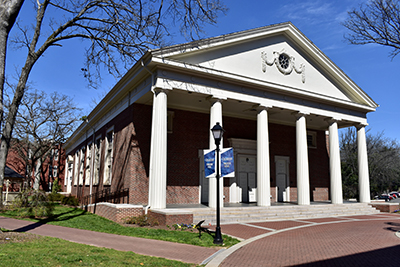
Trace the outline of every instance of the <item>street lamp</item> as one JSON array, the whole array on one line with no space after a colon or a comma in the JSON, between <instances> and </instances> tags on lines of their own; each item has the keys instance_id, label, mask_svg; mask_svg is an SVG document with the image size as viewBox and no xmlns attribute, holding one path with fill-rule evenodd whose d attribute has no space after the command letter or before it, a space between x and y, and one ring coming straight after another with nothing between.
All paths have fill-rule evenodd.
<instances>
[{"instance_id":1,"label":"street lamp","mask_svg":"<svg viewBox=\"0 0 400 267\"><path fill-rule=\"evenodd\" d=\"M215 141L216 149L216 175L217 189L216 187L217 195L217 206L216 210L217 214L216 213L217 224L214 239L214 244L222 245L223 243L220 226L220 191L219 187L220 183L219 181L220 177L219 162L219 149L220 141L221 141L224 130L221 126L219 122L218 121L211 130Z\"/></svg>"}]
</instances>

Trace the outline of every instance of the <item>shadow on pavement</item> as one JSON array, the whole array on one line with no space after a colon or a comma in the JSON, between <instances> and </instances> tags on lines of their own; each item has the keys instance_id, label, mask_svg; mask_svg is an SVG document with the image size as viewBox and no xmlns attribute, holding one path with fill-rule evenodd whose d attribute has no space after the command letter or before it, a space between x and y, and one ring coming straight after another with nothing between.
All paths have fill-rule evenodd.
<instances>
[{"instance_id":1,"label":"shadow on pavement","mask_svg":"<svg viewBox=\"0 0 400 267\"><path fill-rule=\"evenodd\" d=\"M20 228L14 230L14 232L26 232L34 229L50 222L59 221L65 221L82 215L86 212L85 211L77 208L74 210L58 214L45 219L41 219L37 222L33 222L30 224ZM67 216L65 215L70 214L72 215ZM61 217L62 219L59 218Z\"/></svg>"},{"instance_id":2,"label":"shadow on pavement","mask_svg":"<svg viewBox=\"0 0 400 267\"><path fill-rule=\"evenodd\" d=\"M343 267L350 266L352 267L357 266L397 266L399 252L400 250L400 245L395 246L362 253L341 257L325 260L296 265L291 266L305 267L328 266L339 266Z\"/></svg>"}]
</instances>

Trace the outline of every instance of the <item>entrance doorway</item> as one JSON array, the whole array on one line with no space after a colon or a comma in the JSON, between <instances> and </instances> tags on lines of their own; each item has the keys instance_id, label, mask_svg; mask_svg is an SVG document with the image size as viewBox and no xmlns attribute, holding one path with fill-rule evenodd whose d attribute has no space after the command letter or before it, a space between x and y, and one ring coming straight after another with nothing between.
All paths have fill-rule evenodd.
<instances>
[{"instance_id":1,"label":"entrance doorway","mask_svg":"<svg viewBox=\"0 0 400 267\"><path fill-rule=\"evenodd\" d=\"M239 181L238 181L241 200L240 202L246 202L244 203L252 202L256 202L257 185L256 182L256 156L248 156L238 155L238 159L239 163L238 165Z\"/></svg>"},{"instance_id":2,"label":"entrance doorway","mask_svg":"<svg viewBox=\"0 0 400 267\"><path fill-rule=\"evenodd\" d=\"M280 202L289 202L290 200L290 194L289 173L289 157L277 156L275 156L276 172L276 177L277 197L277 201Z\"/></svg>"}]
</instances>

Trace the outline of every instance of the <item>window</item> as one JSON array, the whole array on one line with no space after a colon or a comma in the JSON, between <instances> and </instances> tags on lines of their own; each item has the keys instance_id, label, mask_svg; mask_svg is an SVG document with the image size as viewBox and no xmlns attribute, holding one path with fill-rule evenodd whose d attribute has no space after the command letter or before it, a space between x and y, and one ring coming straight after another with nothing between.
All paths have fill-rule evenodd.
<instances>
[{"instance_id":1,"label":"window","mask_svg":"<svg viewBox=\"0 0 400 267\"><path fill-rule=\"evenodd\" d=\"M94 169L94 174L93 183L94 185L98 185L99 183L100 165L100 161L101 145L101 136L100 136L98 137L97 137L94 148Z\"/></svg>"},{"instance_id":2,"label":"window","mask_svg":"<svg viewBox=\"0 0 400 267\"><path fill-rule=\"evenodd\" d=\"M85 155L85 147L83 147L80 152L79 163L79 185L83 185L83 177L84 171Z\"/></svg>"},{"instance_id":3,"label":"window","mask_svg":"<svg viewBox=\"0 0 400 267\"><path fill-rule=\"evenodd\" d=\"M78 176L79 168L79 151L76 151L75 155L74 164L74 185L77 185L78 183L78 178L79 174Z\"/></svg>"},{"instance_id":4,"label":"window","mask_svg":"<svg viewBox=\"0 0 400 267\"><path fill-rule=\"evenodd\" d=\"M313 131L307 131L307 144L309 148L317 148L317 146L316 137L317 133Z\"/></svg>"},{"instance_id":5,"label":"window","mask_svg":"<svg viewBox=\"0 0 400 267\"><path fill-rule=\"evenodd\" d=\"M167 114L167 133L172 133L173 131L173 124L174 112L172 111L168 111Z\"/></svg>"},{"instance_id":6,"label":"window","mask_svg":"<svg viewBox=\"0 0 400 267\"><path fill-rule=\"evenodd\" d=\"M106 185L111 185L112 173L113 153L114 132L114 131L112 129L107 132L105 141L106 141L105 147L106 146L105 156L104 163L105 161L104 171L104 175L103 184Z\"/></svg>"},{"instance_id":7,"label":"window","mask_svg":"<svg viewBox=\"0 0 400 267\"><path fill-rule=\"evenodd\" d=\"M54 160L57 161L58 161L59 157L59 150L57 149L52 150L54 151Z\"/></svg>"},{"instance_id":8,"label":"window","mask_svg":"<svg viewBox=\"0 0 400 267\"><path fill-rule=\"evenodd\" d=\"M89 143L87 147L86 154L86 160L85 177L85 185L90 185L91 174L92 156L92 150L93 144L91 143Z\"/></svg>"},{"instance_id":9,"label":"window","mask_svg":"<svg viewBox=\"0 0 400 267\"><path fill-rule=\"evenodd\" d=\"M285 70L289 67L289 57L288 55L283 53L284 54L280 54L278 59L280 67Z\"/></svg>"},{"instance_id":10,"label":"window","mask_svg":"<svg viewBox=\"0 0 400 267\"><path fill-rule=\"evenodd\" d=\"M58 177L58 166L54 166L53 169L53 177L56 178Z\"/></svg>"}]
</instances>

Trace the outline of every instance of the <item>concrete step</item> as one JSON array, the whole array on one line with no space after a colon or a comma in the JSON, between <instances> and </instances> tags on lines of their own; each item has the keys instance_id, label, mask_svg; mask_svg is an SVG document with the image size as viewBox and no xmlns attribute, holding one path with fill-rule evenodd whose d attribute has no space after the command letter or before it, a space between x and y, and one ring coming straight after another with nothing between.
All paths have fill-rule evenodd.
<instances>
[{"instance_id":1,"label":"concrete step","mask_svg":"<svg viewBox=\"0 0 400 267\"><path fill-rule=\"evenodd\" d=\"M230 207L221 209L220 213L221 215L220 220L221 224L234 223L239 223L263 221L269 220L274 221L279 220L302 219L328 217L343 216L366 215L379 213L379 211L365 203L356 203L350 204L337 205L327 204L304 206L280 206L258 207L240 207L236 208ZM215 224L216 220L216 209L198 209L193 212L193 222L196 223L202 220L205 220L205 224Z\"/></svg>"}]
</instances>

